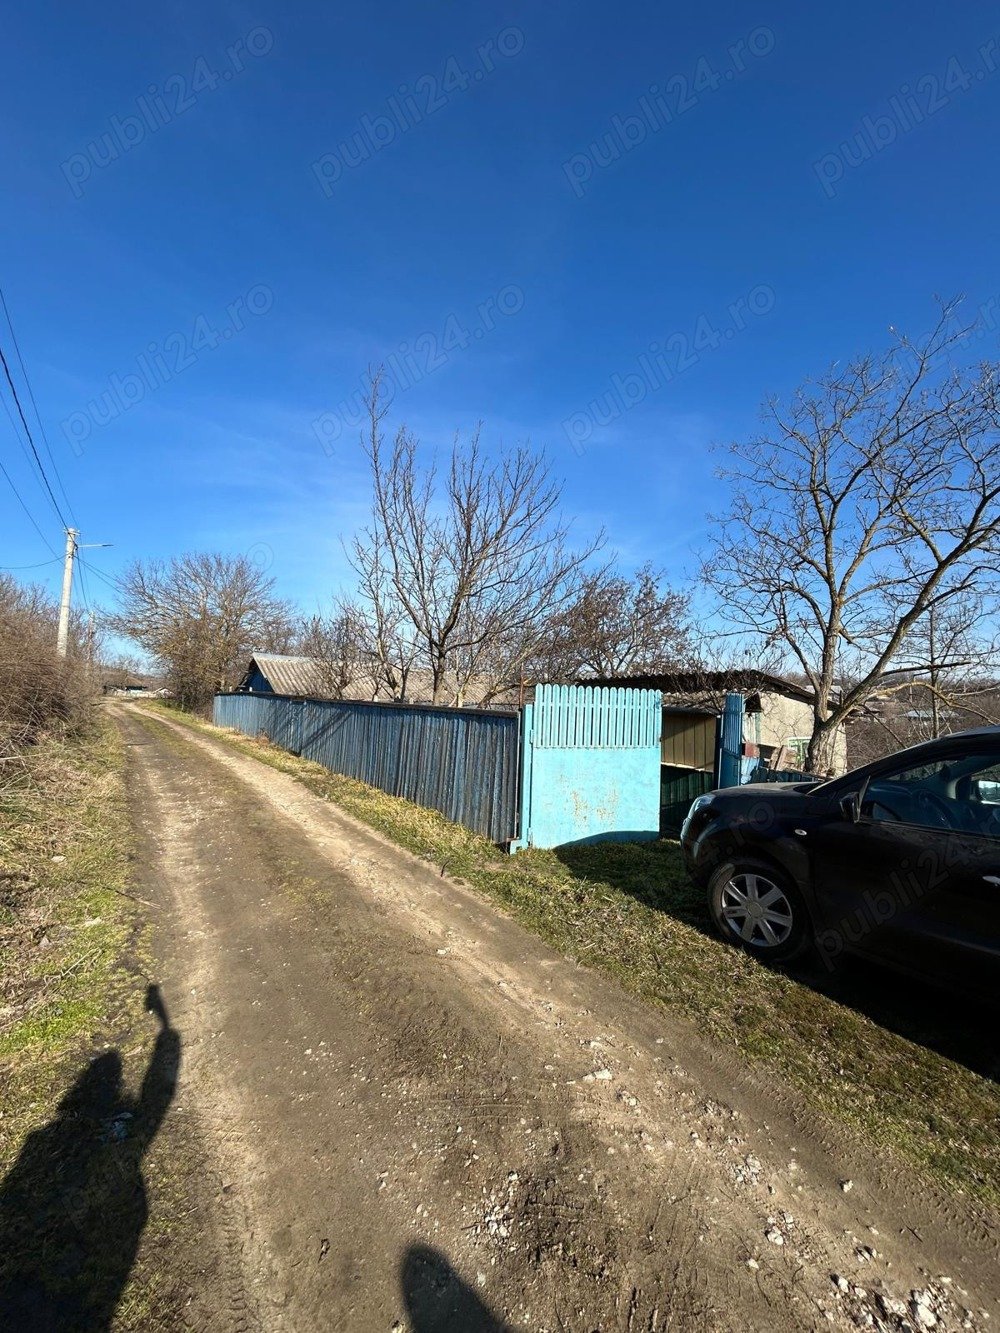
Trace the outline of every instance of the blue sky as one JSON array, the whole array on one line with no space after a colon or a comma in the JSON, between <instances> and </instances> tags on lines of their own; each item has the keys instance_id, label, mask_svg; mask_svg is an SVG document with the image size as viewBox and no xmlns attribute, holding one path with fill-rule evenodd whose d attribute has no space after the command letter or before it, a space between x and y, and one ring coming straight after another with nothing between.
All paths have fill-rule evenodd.
<instances>
[{"instance_id":1,"label":"blue sky","mask_svg":"<svg viewBox=\"0 0 1000 1333\"><path fill-rule=\"evenodd\" d=\"M583 535L602 523L626 567L651 559L680 580L695 570L707 512L720 503L709 445L754 431L761 399L884 337L889 324L920 332L933 317L932 296L966 293L971 311L999 295L1000 186L993 167L1000 100L1000 17L984 2L946 8L922 0L829 8L782 3L676 6L579 2L355 5L250 3L56 5L45 1L8 12L0 116L6 204L2 217L2 280L48 436L85 541L115 543L87 558L110 575L131 559L205 548L249 552L269 567L282 592L314 608L347 578L340 542L363 520L367 487L353 416L358 384L370 362L395 366L395 414L431 445L482 422L490 445L527 439L549 451ZM0 564L19 567L52 558L0 479ZM63 537L3 416L0 456L57 552ZM60 569L53 563L33 573L54 589ZM91 577L87 590L95 601L109 590Z\"/></svg>"}]
</instances>

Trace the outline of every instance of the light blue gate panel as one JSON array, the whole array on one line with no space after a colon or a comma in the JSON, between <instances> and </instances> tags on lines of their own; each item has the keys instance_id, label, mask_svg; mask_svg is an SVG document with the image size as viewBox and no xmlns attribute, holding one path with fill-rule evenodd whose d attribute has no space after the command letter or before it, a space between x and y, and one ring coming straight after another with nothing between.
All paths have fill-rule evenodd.
<instances>
[{"instance_id":1,"label":"light blue gate panel","mask_svg":"<svg viewBox=\"0 0 1000 1333\"><path fill-rule=\"evenodd\" d=\"M745 705L744 695L735 693L726 694L721 726L719 787L728 787L740 785L743 750L743 736Z\"/></svg>"},{"instance_id":2,"label":"light blue gate panel","mask_svg":"<svg viewBox=\"0 0 1000 1333\"><path fill-rule=\"evenodd\" d=\"M660 801L660 745L662 722L662 698L657 690L543 685L536 688L534 704L525 708L520 846L552 847L568 843L654 839L659 835Z\"/></svg>"}]
</instances>

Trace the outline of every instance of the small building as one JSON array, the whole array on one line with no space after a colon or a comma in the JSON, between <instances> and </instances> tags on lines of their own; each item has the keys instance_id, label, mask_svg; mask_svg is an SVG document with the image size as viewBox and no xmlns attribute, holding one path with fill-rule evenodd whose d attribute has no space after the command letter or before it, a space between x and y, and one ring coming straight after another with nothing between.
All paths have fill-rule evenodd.
<instances>
[{"instance_id":1,"label":"small building","mask_svg":"<svg viewBox=\"0 0 1000 1333\"><path fill-rule=\"evenodd\" d=\"M676 832L693 799L719 784L721 720L727 694L741 694L744 699L742 782L760 778L762 769L769 773L802 771L813 726L813 694L808 688L782 677L761 671L747 669L727 671L682 671L614 678L601 684L659 689L664 700L661 751L661 826L664 832ZM847 770L847 744L842 727L836 739L836 774Z\"/></svg>"},{"instance_id":2,"label":"small building","mask_svg":"<svg viewBox=\"0 0 1000 1333\"><path fill-rule=\"evenodd\" d=\"M238 692L324 699L340 697L331 686L332 674L326 664L316 658L294 655L257 653L251 657L247 669L234 689Z\"/></svg>"},{"instance_id":3,"label":"small building","mask_svg":"<svg viewBox=\"0 0 1000 1333\"><path fill-rule=\"evenodd\" d=\"M346 669L339 663L313 657L264 653L255 653L250 659L247 669L235 688L236 692L281 695L322 700L343 700L355 702L402 702L428 704L433 703L433 679L430 671L424 668L399 669L400 691L395 695L380 679L382 673L374 666L367 668L363 660ZM445 699L439 701L445 706L460 706L510 708L516 704L517 697L508 692L486 699L487 687L485 682L473 678L460 692L458 680L448 679Z\"/></svg>"},{"instance_id":4,"label":"small building","mask_svg":"<svg viewBox=\"0 0 1000 1333\"><path fill-rule=\"evenodd\" d=\"M813 692L802 684L774 674L752 669L711 671L680 671L618 678L601 683L661 689L664 707L663 762L697 768L709 768L715 759L709 759L709 735L714 743L715 719L721 716L727 693L743 694L745 701L744 742L747 756L774 770L802 770L813 728ZM847 762L846 742L842 728L836 740L836 772L846 772Z\"/></svg>"},{"instance_id":5,"label":"small building","mask_svg":"<svg viewBox=\"0 0 1000 1333\"><path fill-rule=\"evenodd\" d=\"M134 673L115 670L102 680L102 694L114 697L147 698L164 697L168 692L163 689L161 680L153 676L144 676Z\"/></svg>"}]
</instances>

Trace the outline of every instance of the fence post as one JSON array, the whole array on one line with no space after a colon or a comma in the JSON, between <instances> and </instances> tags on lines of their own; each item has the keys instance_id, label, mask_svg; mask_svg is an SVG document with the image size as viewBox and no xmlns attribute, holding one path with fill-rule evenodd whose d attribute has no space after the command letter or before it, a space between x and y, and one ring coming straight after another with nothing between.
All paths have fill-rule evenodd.
<instances>
[{"instance_id":1,"label":"fence post","mask_svg":"<svg viewBox=\"0 0 1000 1333\"><path fill-rule=\"evenodd\" d=\"M721 748L719 768L719 787L727 787L740 785L743 744L743 729L745 702L742 694L730 693L726 695L721 724Z\"/></svg>"},{"instance_id":2,"label":"fence post","mask_svg":"<svg viewBox=\"0 0 1000 1333\"><path fill-rule=\"evenodd\" d=\"M525 703L520 710L520 789L518 795L518 814L517 837L510 842L509 851L513 853L530 845L530 826L533 765L533 725L534 703Z\"/></svg>"}]
</instances>

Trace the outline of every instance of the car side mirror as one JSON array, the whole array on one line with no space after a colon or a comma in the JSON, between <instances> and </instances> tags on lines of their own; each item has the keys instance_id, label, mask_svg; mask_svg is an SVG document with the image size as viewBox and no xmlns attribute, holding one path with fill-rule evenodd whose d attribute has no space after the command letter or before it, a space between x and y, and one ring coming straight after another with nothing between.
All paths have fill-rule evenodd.
<instances>
[{"instance_id":1,"label":"car side mirror","mask_svg":"<svg viewBox=\"0 0 1000 1333\"><path fill-rule=\"evenodd\" d=\"M853 823L857 823L860 818L860 793L856 792L850 792L841 797L839 805L844 818Z\"/></svg>"}]
</instances>

